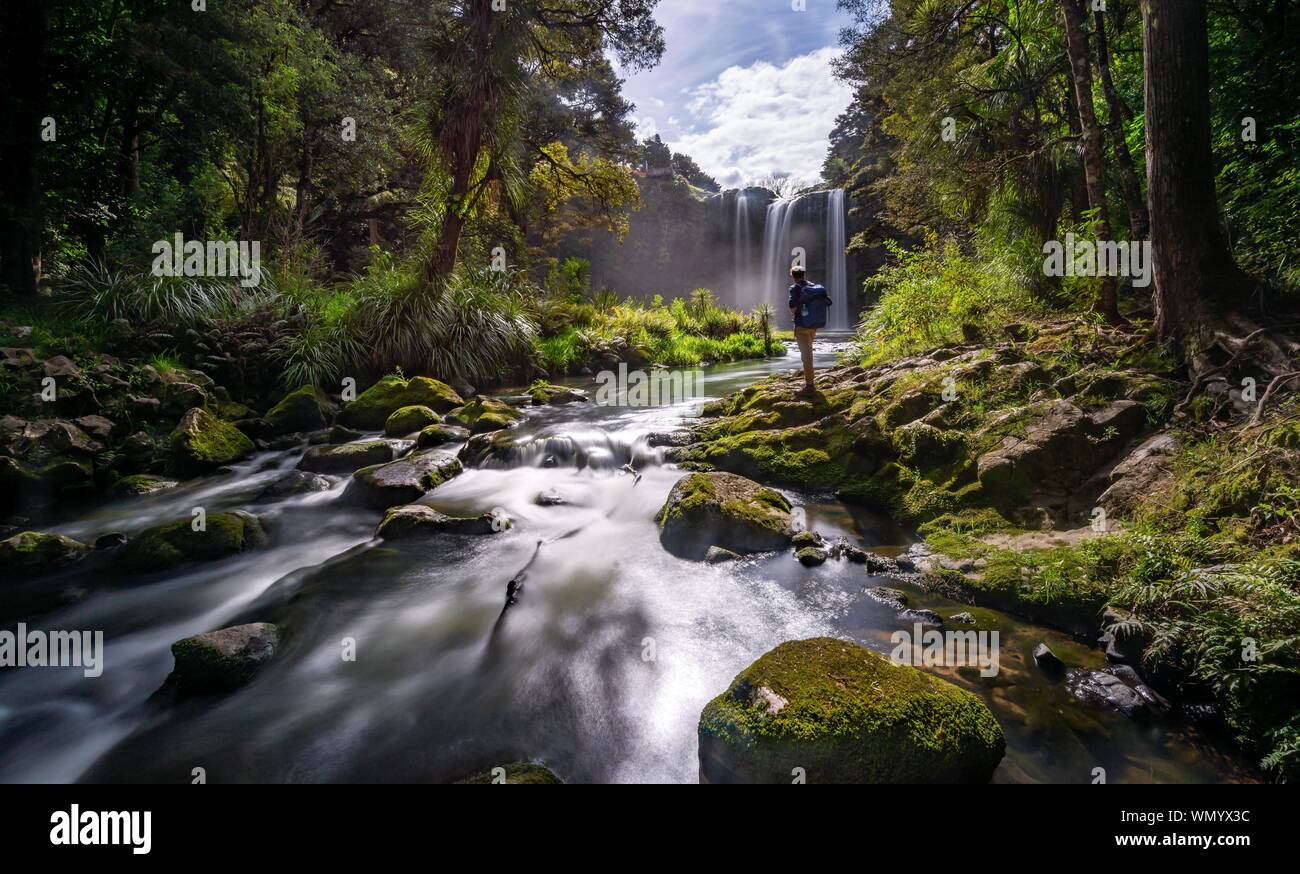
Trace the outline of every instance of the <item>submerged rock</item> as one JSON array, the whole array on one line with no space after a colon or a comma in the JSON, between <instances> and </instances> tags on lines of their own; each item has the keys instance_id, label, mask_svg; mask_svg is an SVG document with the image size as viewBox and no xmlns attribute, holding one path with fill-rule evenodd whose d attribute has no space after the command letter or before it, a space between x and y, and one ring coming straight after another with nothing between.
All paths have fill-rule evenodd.
<instances>
[{"instance_id":1,"label":"submerged rock","mask_svg":"<svg viewBox=\"0 0 1300 874\"><path fill-rule=\"evenodd\" d=\"M313 385L305 385L290 393L267 412L264 418L268 433L275 435L296 432L309 432L326 427L336 411L336 406L321 389Z\"/></svg>"},{"instance_id":2,"label":"submerged rock","mask_svg":"<svg viewBox=\"0 0 1300 874\"><path fill-rule=\"evenodd\" d=\"M677 481L658 515L661 542L668 551L683 558L704 559L710 546L719 546L740 553L748 553L784 549L791 545L794 533L791 529L790 502L781 494L756 482L734 474L709 472L689 474Z\"/></svg>"},{"instance_id":3,"label":"submerged rock","mask_svg":"<svg viewBox=\"0 0 1300 874\"><path fill-rule=\"evenodd\" d=\"M257 517L242 511L207 514L202 531L194 530L192 518L187 518L147 528L135 536L116 556L122 567L130 573L146 573L168 569L192 562L217 560L266 545L266 533Z\"/></svg>"},{"instance_id":4,"label":"submerged rock","mask_svg":"<svg viewBox=\"0 0 1300 874\"><path fill-rule=\"evenodd\" d=\"M304 454L298 465L300 470L318 473L350 473L361 468L391 461L396 457L396 448L393 443L383 440L371 440L352 443L313 447Z\"/></svg>"},{"instance_id":5,"label":"submerged rock","mask_svg":"<svg viewBox=\"0 0 1300 874\"><path fill-rule=\"evenodd\" d=\"M167 683L174 684L178 696L230 692L244 685L274 657L280 642L280 632L276 625L268 623L250 623L196 635L173 643L171 649L176 665Z\"/></svg>"},{"instance_id":6,"label":"submerged rock","mask_svg":"<svg viewBox=\"0 0 1300 874\"><path fill-rule=\"evenodd\" d=\"M1033 650L1032 656L1037 666L1050 676L1060 676L1064 675L1066 668L1065 664L1055 655L1045 643L1040 642Z\"/></svg>"},{"instance_id":7,"label":"submerged rock","mask_svg":"<svg viewBox=\"0 0 1300 874\"><path fill-rule=\"evenodd\" d=\"M457 457L431 451L410 455L396 461L365 467L355 472L344 493L344 498L378 509L383 509L415 501L426 493L462 472L463 468Z\"/></svg>"},{"instance_id":8,"label":"submerged rock","mask_svg":"<svg viewBox=\"0 0 1300 874\"><path fill-rule=\"evenodd\" d=\"M883 586L874 586L863 590L866 595L876 601L900 611L904 609L908 602L907 594L897 589Z\"/></svg>"},{"instance_id":9,"label":"submerged rock","mask_svg":"<svg viewBox=\"0 0 1300 874\"><path fill-rule=\"evenodd\" d=\"M317 492L328 491L333 484L326 476L301 470L293 470L278 478L265 487L257 496L260 500L281 499L297 495Z\"/></svg>"},{"instance_id":10,"label":"submerged rock","mask_svg":"<svg viewBox=\"0 0 1300 874\"><path fill-rule=\"evenodd\" d=\"M0 542L0 566L4 567L6 573L18 578L30 578L54 572L80 561L91 551L93 547L60 534L31 531L25 531L14 535Z\"/></svg>"},{"instance_id":11,"label":"submerged rock","mask_svg":"<svg viewBox=\"0 0 1300 874\"><path fill-rule=\"evenodd\" d=\"M584 391L552 384L536 383L529 388L528 393L533 405L561 405L576 402L586 402L590 400Z\"/></svg>"},{"instance_id":12,"label":"submerged rock","mask_svg":"<svg viewBox=\"0 0 1300 874\"><path fill-rule=\"evenodd\" d=\"M344 407L338 418L339 423L346 426L368 430L378 430L383 429L390 415L403 407L419 405L431 408L436 413L445 413L464 404L462 397L447 384L427 377L414 377L408 380L394 375L384 377Z\"/></svg>"},{"instance_id":13,"label":"submerged rock","mask_svg":"<svg viewBox=\"0 0 1300 874\"><path fill-rule=\"evenodd\" d=\"M389 507L376 532L376 536L385 539L403 539L445 533L469 535L485 535L499 532L511 528L511 519L489 513L474 517L455 517L444 514L420 503Z\"/></svg>"},{"instance_id":14,"label":"submerged rock","mask_svg":"<svg viewBox=\"0 0 1300 874\"><path fill-rule=\"evenodd\" d=\"M740 560L744 557L733 551L716 546L710 546L706 552L704 559L705 563L713 564L724 563Z\"/></svg>"},{"instance_id":15,"label":"submerged rock","mask_svg":"<svg viewBox=\"0 0 1300 874\"><path fill-rule=\"evenodd\" d=\"M823 548L812 546L807 546L796 551L795 556L798 561L805 566L814 566L822 564L827 560L827 552Z\"/></svg>"},{"instance_id":16,"label":"submerged rock","mask_svg":"<svg viewBox=\"0 0 1300 874\"><path fill-rule=\"evenodd\" d=\"M910 666L898 665L858 644L830 638L783 642L740 673L725 692L709 702L701 714L698 731L701 780L711 782L788 783L799 768L810 783L983 783L989 780L1005 752L1005 739L996 718L980 699L954 685Z\"/></svg>"},{"instance_id":17,"label":"submerged rock","mask_svg":"<svg viewBox=\"0 0 1300 874\"><path fill-rule=\"evenodd\" d=\"M115 497L127 497L147 495L175 487L179 483L175 480L148 474L137 474L123 477L112 484L109 489L109 493Z\"/></svg>"},{"instance_id":18,"label":"submerged rock","mask_svg":"<svg viewBox=\"0 0 1300 874\"><path fill-rule=\"evenodd\" d=\"M1070 669L1066 675L1066 684L1069 691L1080 700L1113 709L1130 718L1144 717L1156 713L1163 713L1169 709L1168 702L1144 684L1133 669L1124 665L1116 665L1104 671L1096 670Z\"/></svg>"},{"instance_id":19,"label":"submerged rock","mask_svg":"<svg viewBox=\"0 0 1300 874\"><path fill-rule=\"evenodd\" d=\"M516 762L495 767L456 781L457 784L539 784L558 785L564 782L549 769L542 765L528 762Z\"/></svg>"},{"instance_id":20,"label":"submerged rock","mask_svg":"<svg viewBox=\"0 0 1300 874\"><path fill-rule=\"evenodd\" d=\"M940 614L933 610L921 608L903 609L898 615L898 619L909 624L914 623L927 627L938 628L943 627L943 620Z\"/></svg>"},{"instance_id":21,"label":"submerged rock","mask_svg":"<svg viewBox=\"0 0 1300 874\"><path fill-rule=\"evenodd\" d=\"M196 407L186 412L169 438L172 464L183 473L200 473L247 458L253 454L255 447L251 440L233 425L220 420L202 408Z\"/></svg>"}]
</instances>

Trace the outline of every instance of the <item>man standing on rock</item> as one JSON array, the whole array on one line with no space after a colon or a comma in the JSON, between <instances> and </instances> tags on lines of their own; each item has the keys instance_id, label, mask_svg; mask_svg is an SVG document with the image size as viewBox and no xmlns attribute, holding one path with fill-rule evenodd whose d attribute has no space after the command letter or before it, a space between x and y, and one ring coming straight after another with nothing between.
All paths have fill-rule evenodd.
<instances>
[{"instance_id":1,"label":"man standing on rock","mask_svg":"<svg viewBox=\"0 0 1300 874\"><path fill-rule=\"evenodd\" d=\"M813 343L817 329L825 326L831 301L823 286L806 281L804 268L796 266L789 271L793 282L789 289L789 307L794 320L794 335L800 351L806 387L798 393L809 397L814 394Z\"/></svg>"}]
</instances>

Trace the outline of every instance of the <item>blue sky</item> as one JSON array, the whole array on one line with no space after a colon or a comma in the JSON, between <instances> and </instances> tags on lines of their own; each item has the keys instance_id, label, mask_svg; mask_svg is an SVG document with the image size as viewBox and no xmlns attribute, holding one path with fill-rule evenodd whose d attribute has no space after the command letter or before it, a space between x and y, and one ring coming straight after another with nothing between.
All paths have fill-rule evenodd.
<instances>
[{"instance_id":1,"label":"blue sky","mask_svg":"<svg viewBox=\"0 0 1300 874\"><path fill-rule=\"evenodd\" d=\"M791 9L800 0L660 0L655 17L665 29L666 51L657 68L627 76L623 92L634 104L638 130L644 137L657 132L674 150L690 155L726 188L777 171L810 181L818 179L828 137L836 116L847 106L852 91L832 76L829 62L838 55L838 30L849 22L835 7L835 0L802 0L806 11Z\"/></svg>"}]
</instances>

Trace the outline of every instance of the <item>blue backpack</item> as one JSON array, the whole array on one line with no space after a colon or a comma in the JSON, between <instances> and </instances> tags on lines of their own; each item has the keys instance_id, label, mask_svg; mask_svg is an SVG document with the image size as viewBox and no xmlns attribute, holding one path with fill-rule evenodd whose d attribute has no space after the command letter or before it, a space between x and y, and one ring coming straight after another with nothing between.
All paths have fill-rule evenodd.
<instances>
[{"instance_id":1,"label":"blue backpack","mask_svg":"<svg viewBox=\"0 0 1300 874\"><path fill-rule=\"evenodd\" d=\"M831 301L823 286L813 283L806 283L800 291L800 308L795 317L795 325L799 327L812 328L820 328L826 326L828 310L831 305Z\"/></svg>"}]
</instances>

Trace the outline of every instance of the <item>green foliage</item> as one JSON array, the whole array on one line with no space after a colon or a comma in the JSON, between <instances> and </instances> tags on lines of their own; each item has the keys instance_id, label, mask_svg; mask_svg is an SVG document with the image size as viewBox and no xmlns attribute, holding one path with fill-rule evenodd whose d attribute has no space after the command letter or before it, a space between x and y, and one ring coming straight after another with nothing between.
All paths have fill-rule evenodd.
<instances>
[{"instance_id":1,"label":"green foliage","mask_svg":"<svg viewBox=\"0 0 1300 874\"><path fill-rule=\"evenodd\" d=\"M878 271L867 283L880 293L877 303L864 312L858 334L859 355L864 363L874 363L962 340L964 330L986 336L998 333L1005 324L1023 319L1037 310L1039 305L1017 283L1007 282L1005 263L966 253L954 239L941 242L931 235L925 246L909 251L890 241L889 248L897 260Z\"/></svg>"}]
</instances>

